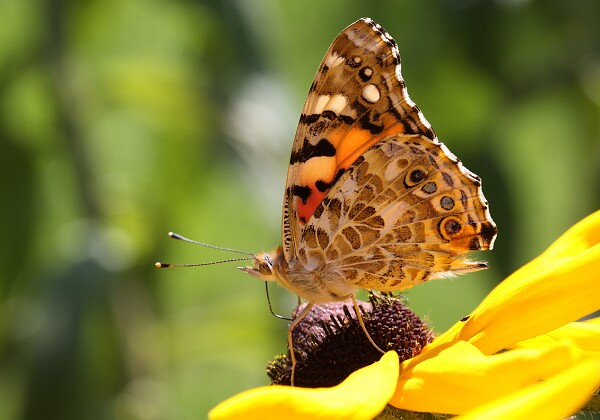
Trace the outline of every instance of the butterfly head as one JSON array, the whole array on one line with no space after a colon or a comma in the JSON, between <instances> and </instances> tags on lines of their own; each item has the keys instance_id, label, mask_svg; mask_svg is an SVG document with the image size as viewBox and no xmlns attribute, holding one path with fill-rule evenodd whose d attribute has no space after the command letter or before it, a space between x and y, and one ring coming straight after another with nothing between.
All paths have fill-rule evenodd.
<instances>
[{"instance_id":1,"label":"butterfly head","mask_svg":"<svg viewBox=\"0 0 600 420\"><path fill-rule=\"evenodd\" d=\"M255 255L252 266L243 267L239 267L239 269L255 277L265 281L277 281L274 272L274 265L278 255L281 252L279 248L274 251L269 253L262 253Z\"/></svg>"}]
</instances>

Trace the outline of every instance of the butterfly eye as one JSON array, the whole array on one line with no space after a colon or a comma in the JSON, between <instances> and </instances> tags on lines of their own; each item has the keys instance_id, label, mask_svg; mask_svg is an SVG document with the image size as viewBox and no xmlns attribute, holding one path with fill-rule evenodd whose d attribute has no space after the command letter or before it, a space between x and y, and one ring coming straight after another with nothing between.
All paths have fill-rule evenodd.
<instances>
[{"instance_id":1,"label":"butterfly eye","mask_svg":"<svg viewBox=\"0 0 600 420\"><path fill-rule=\"evenodd\" d=\"M265 255L264 258L264 263L270 268L272 268L272 263L271 259L269 255Z\"/></svg>"},{"instance_id":2,"label":"butterfly eye","mask_svg":"<svg viewBox=\"0 0 600 420\"><path fill-rule=\"evenodd\" d=\"M257 262L257 266L258 270L261 274L268 275L272 274L272 269L273 265L271 260L269 256L264 254L263 258L260 258Z\"/></svg>"},{"instance_id":3,"label":"butterfly eye","mask_svg":"<svg viewBox=\"0 0 600 420\"><path fill-rule=\"evenodd\" d=\"M405 185L408 187L412 187L419 184L426 179L428 174L424 167L416 167L409 171L405 178Z\"/></svg>"}]
</instances>

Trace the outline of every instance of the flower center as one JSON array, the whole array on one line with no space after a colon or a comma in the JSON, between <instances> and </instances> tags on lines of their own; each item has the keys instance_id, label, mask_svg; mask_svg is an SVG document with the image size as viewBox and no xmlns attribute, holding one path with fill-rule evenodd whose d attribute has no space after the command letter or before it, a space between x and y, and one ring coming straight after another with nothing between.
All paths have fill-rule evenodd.
<instances>
[{"instance_id":1,"label":"flower center","mask_svg":"<svg viewBox=\"0 0 600 420\"><path fill-rule=\"evenodd\" d=\"M315 306L293 330L294 349L297 361L295 376L295 385L303 387L329 387L337 385L353 372L378 360L382 356L368 340L357 319L351 302L333 302ZM401 362L418 355L424 346L433 340L433 333L422 320L403 303L403 299L389 295L385 295L370 293L368 302L359 302L366 328L374 341L384 350L396 350ZM291 361L288 355L280 355L267 365L267 372L272 384L289 385L291 377ZM293 316L297 315L307 304L301 304L295 310Z\"/></svg>"}]
</instances>

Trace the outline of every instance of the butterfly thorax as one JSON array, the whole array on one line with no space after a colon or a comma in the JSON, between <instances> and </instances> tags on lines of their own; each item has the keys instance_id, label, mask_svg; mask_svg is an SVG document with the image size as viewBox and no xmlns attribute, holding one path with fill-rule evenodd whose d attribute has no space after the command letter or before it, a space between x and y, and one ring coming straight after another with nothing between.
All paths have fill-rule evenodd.
<instances>
[{"instance_id":1,"label":"butterfly thorax","mask_svg":"<svg viewBox=\"0 0 600 420\"><path fill-rule=\"evenodd\" d=\"M305 266L299 259L287 262L281 246L268 253L262 253L255 256L252 267L243 267L242 270L264 281L273 281L312 303L323 303L343 300L347 299L358 290L357 286L348 282L339 274L326 265L319 265L313 268Z\"/></svg>"}]
</instances>

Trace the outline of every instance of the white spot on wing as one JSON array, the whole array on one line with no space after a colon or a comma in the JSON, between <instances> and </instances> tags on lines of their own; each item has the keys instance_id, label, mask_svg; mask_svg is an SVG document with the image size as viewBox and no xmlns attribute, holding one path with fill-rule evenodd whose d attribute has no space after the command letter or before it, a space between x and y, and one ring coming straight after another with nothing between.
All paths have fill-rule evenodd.
<instances>
[{"instance_id":1,"label":"white spot on wing","mask_svg":"<svg viewBox=\"0 0 600 420\"><path fill-rule=\"evenodd\" d=\"M321 114L330 100L331 97L328 95L319 95L316 102L312 108L309 112L309 113L314 114Z\"/></svg>"},{"instance_id":2,"label":"white spot on wing","mask_svg":"<svg viewBox=\"0 0 600 420\"><path fill-rule=\"evenodd\" d=\"M329 110L334 112L337 115L341 114L341 113L346 107L348 103L347 99L344 95L340 94L335 94L329 101L325 107L325 110Z\"/></svg>"},{"instance_id":3,"label":"white spot on wing","mask_svg":"<svg viewBox=\"0 0 600 420\"><path fill-rule=\"evenodd\" d=\"M343 56L339 56L336 52L332 52L332 53L327 55L324 60L324 64L329 68L331 69L331 68L335 67L344 62L345 58Z\"/></svg>"},{"instance_id":4,"label":"white spot on wing","mask_svg":"<svg viewBox=\"0 0 600 420\"><path fill-rule=\"evenodd\" d=\"M362 97L367 101L371 103L375 103L379 101L381 96L380 93L379 89L373 84L368 84L363 88L362 93Z\"/></svg>"}]
</instances>

